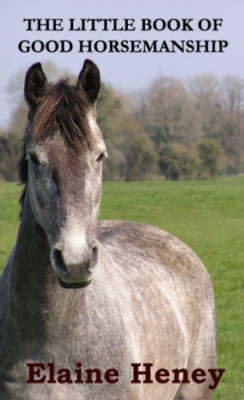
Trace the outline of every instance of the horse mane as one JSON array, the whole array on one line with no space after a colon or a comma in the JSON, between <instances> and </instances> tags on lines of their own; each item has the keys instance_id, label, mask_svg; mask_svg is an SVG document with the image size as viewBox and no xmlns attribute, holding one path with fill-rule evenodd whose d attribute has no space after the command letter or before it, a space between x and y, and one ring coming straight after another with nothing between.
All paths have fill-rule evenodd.
<instances>
[{"instance_id":1,"label":"horse mane","mask_svg":"<svg viewBox=\"0 0 244 400\"><path fill-rule=\"evenodd\" d=\"M89 107L88 101L84 94L75 87L68 84L66 80L60 80L58 83L49 85L45 94L36 112L30 111L28 117L28 121L25 135L23 139L22 153L19 163L19 176L20 184L25 184L20 199L21 208L20 217L22 217L24 201L26 196L27 183L28 179L28 163L26 155L27 146L31 138L35 137L43 141L53 135L58 130L66 142L67 146L75 150L78 148L78 144L84 139L88 142L87 134L88 130L86 115Z\"/></svg>"}]
</instances>

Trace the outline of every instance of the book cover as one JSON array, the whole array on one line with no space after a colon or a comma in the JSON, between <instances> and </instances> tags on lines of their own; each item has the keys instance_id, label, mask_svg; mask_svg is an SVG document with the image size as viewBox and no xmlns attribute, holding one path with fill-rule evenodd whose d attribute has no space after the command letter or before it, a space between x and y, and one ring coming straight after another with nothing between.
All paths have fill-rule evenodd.
<instances>
[{"instance_id":1,"label":"book cover","mask_svg":"<svg viewBox=\"0 0 244 400\"><path fill-rule=\"evenodd\" d=\"M39 399L173 399L243 399L243 274L242 217L244 134L243 28L242 19L244 8L242 1L185 1L119 2L43 1L39 3L14 0L10 3L2 2L1 22L0 135L0 333L0 398L4 400Z\"/></svg>"}]
</instances>

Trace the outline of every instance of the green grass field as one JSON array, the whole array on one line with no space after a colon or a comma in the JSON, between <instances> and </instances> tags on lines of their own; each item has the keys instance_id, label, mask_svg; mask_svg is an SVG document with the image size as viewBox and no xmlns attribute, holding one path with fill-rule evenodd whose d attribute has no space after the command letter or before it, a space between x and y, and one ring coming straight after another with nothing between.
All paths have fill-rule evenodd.
<instances>
[{"instance_id":1,"label":"green grass field","mask_svg":"<svg viewBox=\"0 0 244 400\"><path fill-rule=\"evenodd\" d=\"M213 181L162 182L104 183L103 198L101 213L101 218L134 220L155 225L168 231L192 247L208 268L213 281L217 306L218 328L218 363L221 368L227 369L214 395L214 400L244 400L244 394L244 240L244 178L232 178ZM0 183L0 269L3 267L16 238L19 209L17 201L21 188L14 184Z\"/></svg>"}]
</instances>

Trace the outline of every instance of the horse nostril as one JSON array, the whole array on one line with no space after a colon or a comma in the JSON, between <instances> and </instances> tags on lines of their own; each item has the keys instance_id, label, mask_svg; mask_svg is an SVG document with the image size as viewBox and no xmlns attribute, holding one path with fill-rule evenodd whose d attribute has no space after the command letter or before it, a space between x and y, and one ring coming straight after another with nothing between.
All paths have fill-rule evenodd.
<instances>
[{"instance_id":1,"label":"horse nostril","mask_svg":"<svg viewBox=\"0 0 244 400\"><path fill-rule=\"evenodd\" d=\"M60 250L56 249L55 249L53 253L53 257L54 259L55 265L60 272L64 275L68 274L67 273L67 270L64 262L62 252Z\"/></svg>"}]
</instances>

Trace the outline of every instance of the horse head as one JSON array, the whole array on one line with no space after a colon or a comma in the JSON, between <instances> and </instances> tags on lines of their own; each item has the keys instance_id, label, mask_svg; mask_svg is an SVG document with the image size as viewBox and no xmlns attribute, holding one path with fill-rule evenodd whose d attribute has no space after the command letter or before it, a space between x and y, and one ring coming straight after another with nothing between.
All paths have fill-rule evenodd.
<instances>
[{"instance_id":1,"label":"horse head","mask_svg":"<svg viewBox=\"0 0 244 400\"><path fill-rule=\"evenodd\" d=\"M26 185L22 199L24 215L26 201L29 202L35 221L44 232L48 240L50 251L50 263L62 286L69 288L86 286L90 282L99 257L96 235L96 227L101 197L102 177L102 160L106 153L106 149L102 134L96 122L96 102L100 87L100 75L99 70L93 62L86 60L75 85L71 85L66 81L62 80L55 84L48 83L40 63L35 64L28 70L25 80L25 97L29 107L28 121L24 145L24 152L22 160L22 180Z\"/></svg>"}]
</instances>

